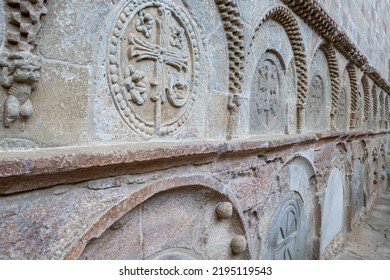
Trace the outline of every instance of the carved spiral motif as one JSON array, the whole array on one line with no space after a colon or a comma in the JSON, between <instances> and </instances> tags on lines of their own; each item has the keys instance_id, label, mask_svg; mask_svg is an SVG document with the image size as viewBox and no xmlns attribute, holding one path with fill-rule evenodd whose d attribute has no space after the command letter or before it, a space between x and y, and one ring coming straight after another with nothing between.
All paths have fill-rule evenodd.
<instances>
[{"instance_id":1,"label":"carved spiral motif","mask_svg":"<svg viewBox=\"0 0 390 280\"><path fill-rule=\"evenodd\" d=\"M356 119L357 106L358 100L358 91L357 84L356 69L353 64L351 64L351 63L347 65L347 70L350 78L351 94L351 112L350 117L351 115L350 122L350 128L354 128Z\"/></svg>"},{"instance_id":2,"label":"carved spiral motif","mask_svg":"<svg viewBox=\"0 0 390 280\"><path fill-rule=\"evenodd\" d=\"M367 120L369 115L370 105L370 100L369 85L368 78L366 74L364 74L362 78L362 82L364 94L364 119Z\"/></svg>"},{"instance_id":3,"label":"carved spiral motif","mask_svg":"<svg viewBox=\"0 0 390 280\"><path fill-rule=\"evenodd\" d=\"M288 9L279 5L278 7L272 8L263 18L255 30L255 34L262 24L268 20L273 20L277 22L283 26L286 32L291 43L292 48L296 67L297 75L297 83L298 89L297 104L298 108L303 108L305 104L307 92L307 68L305 52L303 41L297 21Z\"/></svg>"},{"instance_id":4,"label":"carved spiral motif","mask_svg":"<svg viewBox=\"0 0 390 280\"><path fill-rule=\"evenodd\" d=\"M374 84L372 91L372 98L373 112L372 110L373 115L372 115L374 123L374 125L377 118L378 104L377 96L376 87Z\"/></svg>"},{"instance_id":5,"label":"carved spiral motif","mask_svg":"<svg viewBox=\"0 0 390 280\"><path fill-rule=\"evenodd\" d=\"M334 48L333 47L330 42L324 41L320 46L320 48L324 53L326 57L328 64L330 75L331 82L332 100L331 99L332 112L336 112L338 108L339 98L339 90L340 82L338 65Z\"/></svg>"},{"instance_id":6,"label":"carved spiral motif","mask_svg":"<svg viewBox=\"0 0 390 280\"><path fill-rule=\"evenodd\" d=\"M190 110L193 106L198 92L199 76L200 69L198 44L194 29L186 13L168 0L144 0L131 2L124 7L119 15L112 31L112 35L109 46L108 80L112 97L121 116L128 126L142 136L165 135L176 132L190 116Z\"/></svg>"},{"instance_id":7,"label":"carved spiral motif","mask_svg":"<svg viewBox=\"0 0 390 280\"><path fill-rule=\"evenodd\" d=\"M390 92L390 84L380 75L378 71L368 64L368 60L367 58L348 37L345 32L340 29L337 24L324 10L315 0L309 0L305 1L301 0L284 0L282 1L299 16L321 36L332 43L343 55L361 69L369 74L372 79L389 94Z\"/></svg>"}]
</instances>

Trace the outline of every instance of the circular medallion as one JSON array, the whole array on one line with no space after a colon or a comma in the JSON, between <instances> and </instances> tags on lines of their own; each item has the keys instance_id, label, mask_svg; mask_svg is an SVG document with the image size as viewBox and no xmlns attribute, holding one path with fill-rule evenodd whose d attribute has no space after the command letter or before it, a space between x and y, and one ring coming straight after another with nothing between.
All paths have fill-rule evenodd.
<instances>
[{"instance_id":1,"label":"circular medallion","mask_svg":"<svg viewBox=\"0 0 390 280\"><path fill-rule=\"evenodd\" d=\"M179 129L189 117L197 92L199 65L199 51L194 28L185 12L168 1L144 1L133 1L125 6L118 17L114 28L109 46L109 61L108 78L112 97L121 116L127 125L142 136L165 135L173 133Z\"/></svg>"}]
</instances>

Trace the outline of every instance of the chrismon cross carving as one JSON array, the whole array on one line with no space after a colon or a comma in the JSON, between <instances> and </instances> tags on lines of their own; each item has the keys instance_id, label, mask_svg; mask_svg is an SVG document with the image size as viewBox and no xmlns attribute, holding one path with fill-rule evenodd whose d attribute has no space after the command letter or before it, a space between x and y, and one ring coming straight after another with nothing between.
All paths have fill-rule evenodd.
<instances>
[{"instance_id":1,"label":"chrismon cross carving","mask_svg":"<svg viewBox=\"0 0 390 280\"><path fill-rule=\"evenodd\" d=\"M179 52L174 52L168 49L169 39L173 32L170 28L171 15L170 11L160 7L158 10L158 18L155 19L156 27L156 39L155 44L145 41L141 38L137 38L132 33L129 38L129 59L133 59L137 62L148 60L154 62L152 77L149 79L151 95L151 100L156 103L155 110L155 131L158 135L161 124L161 106L167 99L172 106L176 107L180 107L184 105L186 100L183 93L178 93L174 91L186 89L184 82L178 81L169 73L167 65L173 67L183 76L188 68L188 56Z\"/></svg>"},{"instance_id":2,"label":"chrismon cross carving","mask_svg":"<svg viewBox=\"0 0 390 280\"><path fill-rule=\"evenodd\" d=\"M294 259L296 248L296 243L298 227L296 213L290 209L283 217L282 224L279 229L279 234L278 239L276 245L275 251L278 254L277 259Z\"/></svg>"}]
</instances>

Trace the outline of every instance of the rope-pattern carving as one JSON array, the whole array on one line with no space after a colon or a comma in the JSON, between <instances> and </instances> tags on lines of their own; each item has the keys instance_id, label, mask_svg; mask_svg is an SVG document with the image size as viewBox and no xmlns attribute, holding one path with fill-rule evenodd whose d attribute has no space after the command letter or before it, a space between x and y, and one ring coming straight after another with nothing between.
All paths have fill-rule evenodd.
<instances>
[{"instance_id":1,"label":"rope-pattern carving","mask_svg":"<svg viewBox=\"0 0 390 280\"><path fill-rule=\"evenodd\" d=\"M305 21L308 25L312 27L315 32L327 40L331 41L336 48L349 60L369 75L375 83L385 90L388 93L390 93L390 85L379 73L375 68L369 65L367 57L362 53L346 34L338 25L324 10L315 0L283 0L283 2Z\"/></svg>"},{"instance_id":2,"label":"rope-pattern carving","mask_svg":"<svg viewBox=\"0 0 390 280\"><path fill-rule=\"evenodd\" d=\"M362 78L362 83L364 94L364 120L367 121L369 116L370 104L370 98L369 87L369 83L368 78L366 74L364 74Z\"/></svg>"},{"instance_id":3,"label":"rope-pattern carving","mask_svg":"<svg viewBox=\"0 0 390 280\"><path fill-rule=\"evenodd\" d=\"M297 22L295 18L292 14L287 8L282 6L278 6L273 8L265 15L256 28L255 33L256 33L262 24L268 20L273 20L277 22L282 25L286 32L291 43L292 48L296 67L297 75L297 90L298 94L297 99L297 106L299 109L303 109L305 105L307 93L307 68L305 52L303 41L299 27Z\"/></svg>"},{"instance_id":4,"label":"rope-pattern carving","mask_svg":"<svg viewBox=\"0 0 390 280\"><path fill-rule=\"evenodd\" d=\"M328 64L330 74L331 84L331 90L332 94L331 99L331 118L333 121L338 108L339 98L340 77L339 76L338 62L337 62L335 50L331 43L329 41L325 41L319 46L320 50L322 50L326 57ZM332 126L334 125L333 123Z\"/></svg>"},{"instance_id":5,"label":"rope-pattern carving","mask_svg":"<svg viewBox=\"0 0 390 280\"><path fill-rule=\"evenodd\" d=\"M390 106L389 100L390 102L389 98L390 99L389 95L386 95L385 98L385 120L390 121L390 110L389 106Z\"/></svg>"},{"instance_id":6,"label":"rope-pattern carving","mask_svg":"<svg viewBox=\"0 0 390 280\"><path fill-rule=\"evenodd\" d=\"M350 127L351 129L355 128L356 113L357 111L358 96L357 79L356 70L355 66L351 63L350 62L347 66L347 70L349 75L350 80L351 94L351 103L350 122Z\"/></svg>"},{"instance_id":7,"label":"rope-pattern carving","mask_svg":"<svg viewBox=\"0 0 390 280\"><path fill-rule=\"evenodd\" d=\"M379 107L380 121L380 125L382 129L383 127L383 122L385 119L384 100L384 93L382 90L379 96Z\"/></svg>"},{"instance_id":8,"label":"rope-pattern carving","mask_svg":"<svg viewBox=\"0 0 390 280\"><path fill-rule=\"evenodd\" d=\"M229 68L229 92L234 93L240 93L242 89L242 82L244 63L244 37L242 20L239 13L238 7L235 0L215 0L217 6L222 20L225 33L228 42Z\"/></svg>"},{"instance_id":9,"label":"rope-pattern carving","mask_svg":"<svg viewBox=\"0 0 390 280\"><path fill-rule=\"evenodd\" d=\"M376 87L374 84L372 91L372 92L373 112L372 119L373 117L373 123L375 126L375 123L377 119L378 105L378 101L376 89Z\"/></svg>"}]
</instances>

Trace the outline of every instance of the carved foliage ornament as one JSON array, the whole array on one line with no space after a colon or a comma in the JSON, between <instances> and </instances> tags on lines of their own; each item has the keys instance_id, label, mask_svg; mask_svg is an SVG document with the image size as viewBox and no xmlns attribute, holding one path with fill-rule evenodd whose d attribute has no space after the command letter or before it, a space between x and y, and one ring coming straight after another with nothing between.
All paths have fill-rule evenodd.
<instances>
[{"instance_id":1,"label":"carved foliage ornament","mask_svg":"<svg viewBox=\"0 0 390 280\"><path fill-rule=\"evenodd\" d=\"M36 50L36 37L41 27L40 18L47 13L46 6L47 0L7 0L5 7L7 24L6 37L4 50L0 57L0 84L6 91L6 97L3 106L3 127L9 127L15 121L19 119L24 124L33 112L33 108L30 97L36 86L39 79L39 72L41 68L41 59L34 53Z\"/></svg>"},{"instance_id":2,"label":"carved foliage ornament","mask_svg":"<svg viewBox=\"0 0 390 280\"><path fill-rule=\"evenodd\" d=\"M142 136L163 135L175 132L189 118L190 110L194 103L197 92L199 65L199 53L197 41L193 26L183 10L166 0L154 1L143 0L145 1L135 1L125 6L119 15L113 31L109 47L109 54L108 77L112 97L121 116L130 127Z\"/></svg>"}]
</instances>

